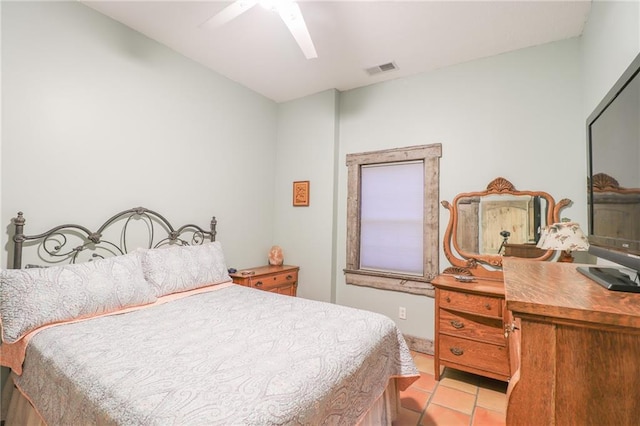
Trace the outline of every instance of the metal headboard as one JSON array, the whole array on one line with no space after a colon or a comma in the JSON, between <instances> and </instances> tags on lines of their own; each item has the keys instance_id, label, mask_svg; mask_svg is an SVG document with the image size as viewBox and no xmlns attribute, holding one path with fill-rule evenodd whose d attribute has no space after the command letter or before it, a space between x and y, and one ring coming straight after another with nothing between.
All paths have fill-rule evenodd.
<instances>
[{"instance_id":1,"label":"metal headboard","mask_svg":"<svg viewBox=\"0 0 640 426\"><path fill-rule=\"evenodd\" d=\"M23 250L24 245L35 245L50 258L44 258L39 254L40 260L49 263L75 263L82 252L91 251L91 258L101 258L126 254L131 249L127 245L128 230L133 220L141 220L146 228L148 240L147 248L155 248L165 245L173 244L182 245L196 245L203 244L206 240L215 241L217 220L213 216L211 220L209 232L194 224L187 224L175 229L167 219L156 212L143 207L136 207L116 214L101 225L96 231L92 231L84 226L76 224L66 224L57 226L43 233L36 235L24 235L25 219L22 212L12 219L15 229L13 238L14 244L13 268L18 269L22 267ZM110 225L115 226L118 222L121 226L120 231L115 234L119 236L119 241L107 240L103 235ZM70 236L80 241L79 245L70 243ZM161 236L156 241L158 229Z\"/></svg>"}]
</instances>

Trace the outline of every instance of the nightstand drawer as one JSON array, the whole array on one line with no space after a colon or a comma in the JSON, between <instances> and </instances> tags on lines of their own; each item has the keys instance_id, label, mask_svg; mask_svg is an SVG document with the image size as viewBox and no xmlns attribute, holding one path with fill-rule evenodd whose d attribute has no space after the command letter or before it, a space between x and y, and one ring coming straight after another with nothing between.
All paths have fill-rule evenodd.
<instances>
[{"instance_id":1,"label":"nightstand drawer","mask_svg":"<svg viewBox=\"0 0 640 426\"><path fill-rule=\"evenodd\" d=\"M249 279L249 286L265 290L270 290L278 287L295 284L297 281L297 271L288 271L272 275L254 276Z\"/></svg>"},{"instance_id":2,"label":"nightstand drawer","mask_svg":"<svg viewBox=\"0 0 640 426\"><path fill-rule=\"evenodd\" d=\"M270 265L266 265L235 272L230 274L234 283L253 288L296 297L299 267L288 265L276 266Z\"/></svg>"},{"instance_id":3,"label":"nightstand drawer","mask_svg":"<svg viewBox=\"0 0 640 426\"><path fill-rule=\"evenodd\" d=\"M491 317L502 318L502 299L499 298L454 291L444 290L439 291L439 307L446 309L467 312Z\"/></svg>"},{"instance_id":4,"label":"nightstand drawer","mask_svg":"<svg viewBox=\"0 0 640 426\"><path fill-rule=\"evenodd\" d=\"M456 313L441 309L439 317L439 332L458 337L471 338L473 339L504 346L506 342L504 335L503 324L502 320L497 318L487 318L464 313Z\"/></svg>"},{"instance_id":5,"label":"nightstand drawer","mask_svg":"<svg viewBox=\"0 0 640 426\"><path fill-rule=\"evenodd\" d=\"M503 375L509 376L509 367L508 348L505 346L500 346L487 343L478 342L466 339L453 337L441 334L439 337L440 341L440 347L439 351L441 360L463 365Z\"/></svg>"}]
</instances>

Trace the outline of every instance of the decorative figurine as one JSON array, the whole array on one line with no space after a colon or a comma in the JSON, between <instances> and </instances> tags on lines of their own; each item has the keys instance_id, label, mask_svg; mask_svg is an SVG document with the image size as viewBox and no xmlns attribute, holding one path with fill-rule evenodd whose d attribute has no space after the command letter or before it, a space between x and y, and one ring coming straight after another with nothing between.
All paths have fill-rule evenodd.
<instances>
[{"instance_id":1,"label":"decorative figurine","mask_svg":"<svg viewBox=\"0 0 640 426\"><path fill-rule=\"evenodd\" d=\"M281 247L275 245L271 247L269 254L268 261L269 259L269 264L272 265L278 266L283 264L283 255Z\"/></svg>"}]
</instances>

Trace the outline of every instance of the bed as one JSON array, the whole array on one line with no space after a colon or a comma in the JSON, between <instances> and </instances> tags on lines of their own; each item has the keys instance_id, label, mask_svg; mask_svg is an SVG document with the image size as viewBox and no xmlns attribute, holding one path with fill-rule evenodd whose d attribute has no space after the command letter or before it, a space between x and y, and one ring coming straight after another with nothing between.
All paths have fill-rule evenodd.
<instances>
[{"instance_id":1,"label":"bed","mask_svg":"<svg viewBox=\"0 0 640 426\"><path fill-rule=\"evenodd\" d=\"M61 225L39 235L25 235L23 214L14 218L14 268L0 271L0 318L2 322L1 363L13 369L2 393L3 420L8 424L38 424L61 425L79 424L210 425L318 425L391 424L397 409L398 392L420 377L402 335L389 317L338 305L270 293L233 284L229 277L221 244L215 240L217 222L213 217L208 230L190 224L175 229L162 215L144 208L134 208L114 215L95 231L80 225ZM26 258L24 248L36 251L35 257Z\"/></svg>"}]
</instances>

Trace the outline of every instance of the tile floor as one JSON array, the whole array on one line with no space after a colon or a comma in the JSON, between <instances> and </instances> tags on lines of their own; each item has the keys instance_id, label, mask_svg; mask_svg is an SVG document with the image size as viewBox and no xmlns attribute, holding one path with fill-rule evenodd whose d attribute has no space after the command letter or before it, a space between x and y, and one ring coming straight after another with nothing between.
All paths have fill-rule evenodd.
<instances>
[{"instance_id":1,"label":"tile floor","mask_svg":"<svg viewBox=\"0 0 640 426\"><path fill-rule=\"evenodd\" d=\"M416 364L422 376L406 390L400 393L401 405L397 421L393 422L394 426L505 426L506 394L507 383L447 368L442 376L440 382L435 382L433 356L416 352L412 352Z\"/></svg>"}]
</instances>

